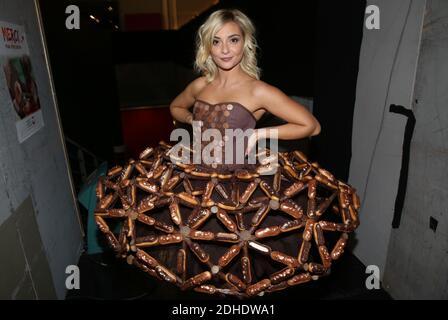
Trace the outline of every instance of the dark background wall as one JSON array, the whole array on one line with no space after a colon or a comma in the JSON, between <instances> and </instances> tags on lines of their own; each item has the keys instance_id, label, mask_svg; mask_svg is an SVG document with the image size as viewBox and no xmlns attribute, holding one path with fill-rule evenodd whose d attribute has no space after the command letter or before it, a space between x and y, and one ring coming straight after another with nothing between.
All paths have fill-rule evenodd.
<instances>
[{"instance_id":1,"label":"dark background wall","mask_svg":"<svg viewBox=\"0 0 448 320\"><path fill-rule=\"evenodd\" d=\"M119 108L115 77L113 57L113 33L109 28L93 25L89 16L104 8L107 1L48 1L39 1L41 9L46 38L50 56L50 60L62 123L65 135L105 159L112 157L113 146L121 143L121 136L119 116ZM71 4L76 4L80 8L81 22L79 30L68 30L65 26L65 21L68 16L65 12L66 7ZM119 18L111 15L111 20Z\"/></svg>"},{"instance_id":2,"label":"dark background wall","mask_svg":"<svg viewBox=\"0 0 448 320\"><path fill-rule=\"evenodd\" d=\"M322 127L321 133L312 140L312 153L322 166L327 168L343 181L348 179L351 154L353 117L355 102L359 60L359 56L364 24L364 15L366 0L350 0L348 1L318 1L315 27L316 37L314 73L314 114L320 122Z\"/></svg>"}]
</instances>

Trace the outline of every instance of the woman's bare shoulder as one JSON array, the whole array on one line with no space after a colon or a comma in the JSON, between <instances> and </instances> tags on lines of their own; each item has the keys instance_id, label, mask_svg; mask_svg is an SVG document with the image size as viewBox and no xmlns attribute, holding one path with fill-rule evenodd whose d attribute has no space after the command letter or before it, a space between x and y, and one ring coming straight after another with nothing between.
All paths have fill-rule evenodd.
<instances>
[{"instance_id":1,"label":"woman's bare shoulder","mask_svg":"<svg viewBox=\"0 0 448 320\"><path fill-rule=\"evenodd\" d=\"M282 93L279 89L263 81L259 80L255 80L252 84L252 89L251 87L252 94L256 99L260 99L263 101L267 98L265 97L276 96L281 95Z\"/></svg>"},{"instance_id":2,"label":"woman's bare shoulder","mask_svg":"<svg viewBox=\"0 0 448 320\"><path fill-rule=\"evenodd\" d=\"M205 76L201 76L192 81L188 86L188 88L193 96L195 97L206 87L208 83Z\"/></svg>"},{"instance_id":3,"label":"woman's bare shoulder","mask_svg":"<svg viewBox=\"0 0 448 320\"><path fill-rule=\"evenodd\" d=\"M261 80L255 80L253 83L253 92L256 94L272 93L272 91L278 91L279 89L272 85L268 84L268 83Z\"/></svg>"}]
</instances>

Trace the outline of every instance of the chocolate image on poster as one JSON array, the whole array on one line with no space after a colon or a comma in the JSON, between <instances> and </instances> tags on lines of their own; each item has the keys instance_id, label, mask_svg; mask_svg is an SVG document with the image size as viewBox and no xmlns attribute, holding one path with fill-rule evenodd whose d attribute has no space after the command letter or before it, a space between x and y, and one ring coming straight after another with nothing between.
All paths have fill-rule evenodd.
<instances>
[{"instance_id":1,"label":"chocolate image on poster","mask_svg":"<svg viewBox=\"0 0 448 320\"><path fill-rule=\"evenodd\" d=\"M13 106L18 116L22 119L39 110L40 108L37 86L33 75L31 63L29 55L24 55L19 57L9 58L4 62L3 69Z\"/></svg>"}]
</instances>

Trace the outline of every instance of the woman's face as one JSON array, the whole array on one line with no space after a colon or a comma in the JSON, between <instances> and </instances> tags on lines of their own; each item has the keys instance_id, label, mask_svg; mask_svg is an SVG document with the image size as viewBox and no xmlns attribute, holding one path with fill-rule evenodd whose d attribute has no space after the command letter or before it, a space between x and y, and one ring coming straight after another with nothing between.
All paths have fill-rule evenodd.
<instances>
[{"instance_id":1,"label":"woman's face","mask_svg":"<svg viewBox=\"0 0 448 320\"><path fill-rule=\"evenodd\" d=\"M212 45L210 54L213 60L218 67L224 70L229 70L233 68L240 63L243 57L244 47L244 41L242 33L239 26L233 22L226 22L218 31L215 35L212 41Z\"/></svg>"}]
</instances>

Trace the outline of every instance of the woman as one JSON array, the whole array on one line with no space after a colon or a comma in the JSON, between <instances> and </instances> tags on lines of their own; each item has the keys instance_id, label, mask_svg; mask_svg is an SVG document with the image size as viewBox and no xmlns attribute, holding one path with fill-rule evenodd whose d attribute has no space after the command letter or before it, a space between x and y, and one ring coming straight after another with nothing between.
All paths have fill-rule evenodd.
<instances>
[{"instance_id":1,"label":"woman","mask_svg":"<svg viewBox=\"0 0 448 320\"><path fill-rule=\"evenodd\" d=\"M170 105L171 112L175 120L191 124L200 134L201 140L186 148L193 157L193 163L184 162L175 154L173 147L163 143L159 147L145 149L137 161L131 160L126 167L112 168L96 188L99 202L96 212L96 222L118 255L152 275L181 287L211 294L216 293L247 297L280 290L327 274L333 261L339 257L347 242L347 233L356 229L359 200L351 187L339 181L327 171L308 161L301 152L281 153L266 151L267 158L260 157L263 152L257 152L256 163L250 162L256 143L266 138L298 139L319 134L321 125L305 108L289 98L279 90L259 80L259 70L256 66L254 28L249 19L238 10L220 10L213 13L199 29L197 44L196 67L204 75L193 81ZM256 121L267 111L289 122L268 131L254 130ZM108 220L121 220L120 233L112 233L113 227ZM241 144L248 157L240 158ZM243 144L237 143L241 136L247 137ZM193 113L187 111L193 105ZM281 165L275 166L275 158ZM199 162L195 157L199 153Z\"/></svg>"},{"instance_id":2,"label":"woman","mask_svg":"<svg viewBox=\"0 0 448 320\"><path fill-rule=\"evenodd\" d=\"M254 35L255 29L248 17L238 10L220 10L213 13L200 28L197 37L197 51L195 64L196 69L204 75L198 78L188 85L185 90L174 99L170 106L171 114L177 121L192 124L194 117L188 110L196 101L213 106L220 103L230 102L236 102L250 112L257 121L267 111L289 123L280 126L269 128L271 130L255 130L247 148L252 151L257 140L270 138L269 133L275 132L278 139L291 140L314 136L320 133L320 124L308 110L290 98L278 89L264 82L259 80L260 72L257 66L256 57L257 44Z\"/></svg>"}]
</instances>

